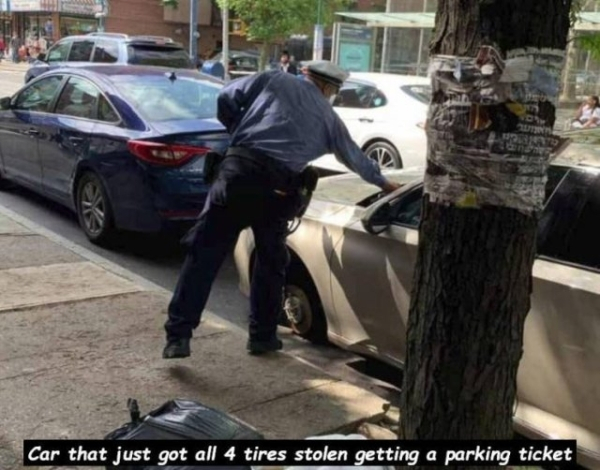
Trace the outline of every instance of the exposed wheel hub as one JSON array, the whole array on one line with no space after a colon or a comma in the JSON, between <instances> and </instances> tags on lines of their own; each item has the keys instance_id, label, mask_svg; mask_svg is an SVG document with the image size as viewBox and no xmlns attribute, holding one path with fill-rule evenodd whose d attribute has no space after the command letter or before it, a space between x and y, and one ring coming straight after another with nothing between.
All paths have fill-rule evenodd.
<instances>
[{"instance_id":1,"label":"exposed wheel hub","mask_svg":"<svg viewBox=\"0 0 600 470\"><path fill-rule=\"evenodd\" d=\"M99 233L104 229L105 219L105 204L100 187L94 181L88 181L82 189L81 202L81 208L83 219L87 229L91 234L95 235Z\"/></svg>"}]
</instances>

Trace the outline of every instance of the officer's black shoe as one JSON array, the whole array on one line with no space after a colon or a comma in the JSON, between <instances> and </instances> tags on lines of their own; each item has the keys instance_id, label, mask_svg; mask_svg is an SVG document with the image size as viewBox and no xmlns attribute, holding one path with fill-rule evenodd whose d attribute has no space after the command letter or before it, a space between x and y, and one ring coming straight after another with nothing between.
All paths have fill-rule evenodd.
<instances>
[{"instance_id":1,"label":"officer's black shoe","mask_svg":"<svg viewBox=\"0 0 600 470\"><path fill-rule=\"evenodd\" d=\"M247 347L249 354L255 355L259 355L271 352L279 351L283 348L283 344L281 340L277 339L276 340L266 341L258 341L248 340Z\"/></svg>"},{"instance_id":2,"label":"officer's black shoe","mask_svg":"<svg viewBox=\"0 0 600 470\"><path fill-rule=\"evenodd\" d=\"M163 359L173 359L189 357L190 355L190 339L186 338L169 340L168 340L163 352Z\"/></svg>"}]
</instances>

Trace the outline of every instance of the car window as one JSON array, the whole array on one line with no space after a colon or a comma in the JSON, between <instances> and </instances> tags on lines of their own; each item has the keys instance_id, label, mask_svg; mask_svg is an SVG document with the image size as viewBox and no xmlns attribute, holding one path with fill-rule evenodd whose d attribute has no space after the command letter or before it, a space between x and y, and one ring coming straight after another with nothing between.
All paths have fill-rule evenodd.
<instances>
[{"instance_id":1,"label":"car window","mask_svg":"<svg viewBox=\"0 0 600 470\"><path fill-rule=\"evenodd\" d=\"M423 194L423 187L420 186L398 200L392 209L393 218L391 224L406 226L413 228L418 228L420 222L421 212L421 202ZM569 167L559 166L550 166L548 170L548 177L545 189L545 201L548 201L555 191L558 185L569 171Z\"/></svg>"},{"instance_id":2,"label":"car window","mask_svg":"<svg viewBox=\"0 0 600 470\"><path fill-rule=\"evenodd\" d=\"M58 43L54 46L48 51L47 60L49 62L63 62L67 61L67 57L68 57L71 45L71 41L65 41Z\"/></svg>"},{"instance_id":3,"label":"car window","mask_svg":"<svg viewBox=\"0 0 600 470\"><path fill-rule=\"evenodd\" d=\"M406 85L401 87L401 90L416 100L422 103L426 104L430 103L432 93L430 85Z\"/></svg>"},{"instance_id":4,"label":"car window","mask_svg":"<svg viewBox=\"0 0 600 470\"><path fill-rule=\"evenodd\" d=\"M141 45L128 45L128 63L135 65L149 65L169 67L180 68L191 68L191 62L186 51L178 48Z\"/></svg>"},{"instance_id":5,"label":"car window","mask_svg":"<svg viewBox=\"0 0 600 470\"><path fill-rule=\"evenodd\" d=\"M538 250L539 254L559 260L600 270L600 223L600 172L591 170L577 169L569 172L550 200L541 220L538 241Z\"/></svg>"},{"instance_id":6,"label":"car window","mask_svg":"<svg viewBox=\"0 0 600 470\"><path fill-rule=\"evenodd\" d=\"M145 119L151 122L162 122L174 120L203 119L215 118L217 113L217 99L221 86L206 80L187 77L172 78L169 73L158 75L120 75L112 77L113 82L124 98L128 100Z\"/></svg>"},{"instance_id":7,"label":"car window","mask_svg":"<svg viewBox=\"0 0 600 470\"><path fill-rule=\"evenodd\" d=\"M350 83L343 87L336 96L333 102L333 107L354 108L371 108L383 106L387 104L387 100L383 92L375 87L369 85Z\"/></svg>"},{"instance_id":8,"label":"car window","mask_svg":"<svg viewBox=\"0 0 600 470\"><path fill-rule=\"evenodd\" d=\"M75 77L71 77L62 92L55 108L55 113L57 114L90 119L95 119L96 108L100 96L100 92L97 87L87 80Z\"/></svg>"},{"instance_id":9,"label":"car window","mask_svg":"<svg viewBox=\"0 0 600 470\"><path fill-rule=\"evenodd\" d=\"M50 112L50 107L61 85L63 76L51 76L36 82L28 87L19 94L15 101L14 109L35 112Z\"/></svg>"},{"instance_id":10,"label":"car window","mask_svg":"<svg viewBox=\"0 0 600 470\"><path fill-rule=\"evenodd\" d=\"M110 123L116 123L120 121L120 117L104 96L100 96L99 100L98 109L98 120Z\"/></svg>"},{"instance_id":11,"label":"car window","mask_svg":"<svg viewBox=\"0 0 600 470\"><path fill-rule=\"evenodd\" d=\"M118 59L118 43L114 41L106 40L97 40L92 61L99 63L116 63Z\"/></svg>"},{"instance_id":12,"label":"car window","mask_svg":"<svg viewBox=\"0 0 600 470\"><path fill-rule=\"evenodd\" d=\"M95 44L93 40L77 40L73 41L68 58L68 62L89 62L91 59L92 52Z\"/></svg>"}]
</instances>

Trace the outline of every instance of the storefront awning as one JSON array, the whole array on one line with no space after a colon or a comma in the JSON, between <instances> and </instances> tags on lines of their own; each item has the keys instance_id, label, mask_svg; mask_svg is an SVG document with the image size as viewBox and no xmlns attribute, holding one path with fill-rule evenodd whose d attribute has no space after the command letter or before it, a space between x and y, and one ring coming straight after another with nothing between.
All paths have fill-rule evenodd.
<instances>
[{"instance_id":1,"label":"storefront awning","mask_svg":"<svg viewBox=\"0 0 600 470\"><path fill-rule=\"evenodd\" d=\"M363 22L366 26L373 27L408 28L412 28L433 29L435 21L435 13L418 12L410 13L367 13L345 12L337 12L336 15L343 18L355 20ZM579 14L579 19L574 26L574 30L579 31L600 31L600 12L583 12Z\"/></svg>"}]
</instances>

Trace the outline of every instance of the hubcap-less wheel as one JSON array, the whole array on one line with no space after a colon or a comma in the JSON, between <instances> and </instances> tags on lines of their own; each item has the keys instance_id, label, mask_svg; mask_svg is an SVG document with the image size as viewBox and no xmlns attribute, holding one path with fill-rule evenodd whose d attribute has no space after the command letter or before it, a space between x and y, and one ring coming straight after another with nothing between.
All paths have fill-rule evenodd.
<instances>
[{"instance_id":1,"label":"hubcap-less wheel","mask_svg":"<svg viewBox=\"0 0 600 470\"><path fill-rule=\"evenodd\" d=\"M286 294L284 302L284 312L292 330L299 335L304 335L311 329L313 320L313 314L309 299L305 292L299 287L292 285L288 285L286 288Z\"/></svg>"},{"instance_id":2,"label":"hubcap-less wheel","mask_svg":"<svg viewBox=\"0 0 600 470\"><path fill-rule=\"evenodd\" d=\"M386 148L382 147L376 147L369 151L367 156L372 159L376 161L381 168L396 168L394 157L390 151Z\"/></svg>"},{"instance_id":3,"label":"hubcap-less wheel","mask_svg":"<svg viewBox=\"0 0 600 470\"><path fill-rule=\"evenodd\" d=\"M101 189L95 181L87 181L85 185L82 189L81 202L81 208L83 219L87 229L91 235L95 236L99 234L103 231L105 224L106 207L105 204Z\"/></svg>"}]
</instances>

